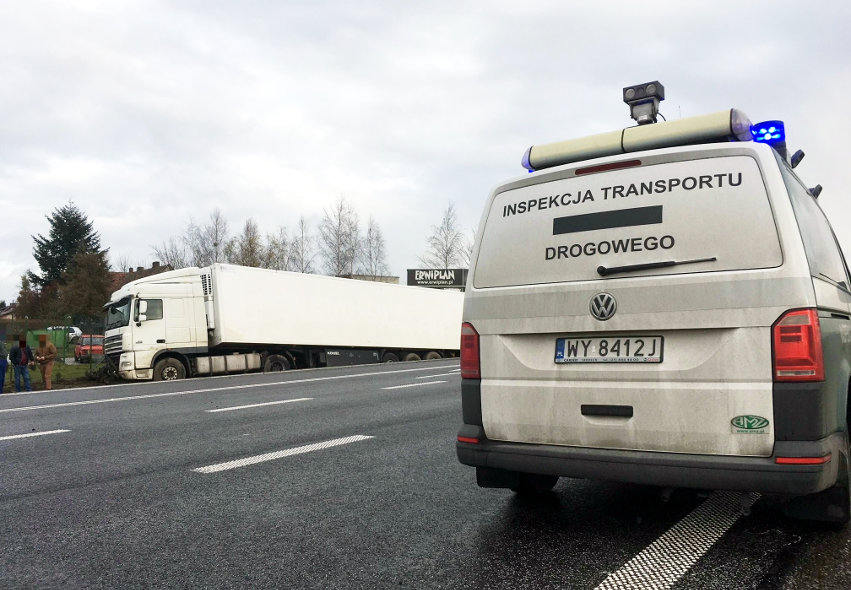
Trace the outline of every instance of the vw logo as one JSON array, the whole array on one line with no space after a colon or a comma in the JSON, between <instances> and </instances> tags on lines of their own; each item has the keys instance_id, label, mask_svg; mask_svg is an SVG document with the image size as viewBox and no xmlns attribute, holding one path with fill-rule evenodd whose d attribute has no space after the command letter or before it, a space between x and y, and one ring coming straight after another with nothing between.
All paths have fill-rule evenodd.
<instances>
[{"instance_id":1,"label":"vw logo","mask_svg":"<svg viewBox=\"0 0 851 590\"><path fill-rule=\"evenodd\" d=\"M589 308L593 317L601 321L605 321L611 318L616 313L617 307L617 303L614 297L611 294L603 292L596 295L591 299Z\"/></svg>"}]
</instances>

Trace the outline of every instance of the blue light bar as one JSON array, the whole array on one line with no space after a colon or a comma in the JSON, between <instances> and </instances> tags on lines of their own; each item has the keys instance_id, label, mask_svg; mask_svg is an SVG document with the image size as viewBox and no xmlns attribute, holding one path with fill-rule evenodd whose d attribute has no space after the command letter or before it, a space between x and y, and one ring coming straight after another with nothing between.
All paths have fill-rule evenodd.
<instances>
[{"instance_id":1,"label":"blue light bar","mask_svg":"<svg viewBox=\"0 0 851 590\"><path fill-rule=\"evenodd\" d=\"M765 121L760 123L754 124L751 128L755 142L771 144L785 141L785 129L783 121L775 120L771 121Z\"/></svg>"}]
</instances>

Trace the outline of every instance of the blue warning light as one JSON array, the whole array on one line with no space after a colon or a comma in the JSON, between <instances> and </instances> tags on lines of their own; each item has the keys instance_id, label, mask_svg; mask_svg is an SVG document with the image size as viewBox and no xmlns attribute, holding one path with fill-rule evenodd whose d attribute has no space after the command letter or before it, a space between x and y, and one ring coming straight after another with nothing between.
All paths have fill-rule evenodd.
<instances>
[{"instance_id":1,"label":"blue warning light","mask_svg":"<svg viewBox=\"0 0 851 590\"><path fill-rule=\"evenodd\" d=\"M784 122L777 120L772 121L766 121L752 125L751 130L753 135L754 141L764 143L771 144L785 141L785 131Z\"/></svg>"}]
</instances>

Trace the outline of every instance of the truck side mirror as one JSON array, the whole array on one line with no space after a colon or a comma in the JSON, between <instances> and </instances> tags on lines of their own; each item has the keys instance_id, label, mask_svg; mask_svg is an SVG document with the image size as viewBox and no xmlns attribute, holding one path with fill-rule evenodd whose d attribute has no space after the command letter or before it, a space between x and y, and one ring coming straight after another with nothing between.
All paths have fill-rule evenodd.
<instances>
[{"instance_id":1,"label":"truck side mirror","mask_svg":"<svg viewBox=\"0 0 851 590\"><path fill-rule=\"evenodd\" d=\"M142 322L146 321L146 315L148 304L147 300L139 300L137 307L135 320L138 326L140 326Z\"/></svg>"}]
</instances>

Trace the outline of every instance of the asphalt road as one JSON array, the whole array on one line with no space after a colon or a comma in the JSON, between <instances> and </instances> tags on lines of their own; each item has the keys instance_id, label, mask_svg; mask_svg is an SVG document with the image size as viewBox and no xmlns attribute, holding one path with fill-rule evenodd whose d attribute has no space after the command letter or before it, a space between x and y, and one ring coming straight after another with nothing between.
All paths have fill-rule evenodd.
<instances>
[{"instance_id":1,"label":"asphalt road","mask_svg":"<svg viewBox=\"0 0 851 590\"><path fill-rule=\"evenodd\" d=\"M458 361L437 361L129 385L0 396L0 588L164 587L239 588L851 588L851 530L785 520L775 499L760 497L743 517L736 497L677 490L666 503L657 489L612 483L562 479L552 493L537 499L518 498L509 491L477 488L473 470L456 462L454 440L460 421Z\"/></svg>"}]
</instances>

